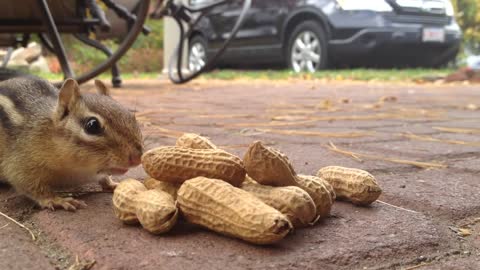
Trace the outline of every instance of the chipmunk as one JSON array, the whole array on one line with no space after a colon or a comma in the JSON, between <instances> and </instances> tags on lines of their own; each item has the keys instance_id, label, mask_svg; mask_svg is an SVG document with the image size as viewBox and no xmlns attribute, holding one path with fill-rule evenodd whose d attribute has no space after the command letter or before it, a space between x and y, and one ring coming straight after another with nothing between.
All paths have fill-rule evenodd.
<instances>
[{"instance_id":1,"label":"chipmunk","mask_svg":"<svg viewBox=\"0 0 480 270\"><path fill-rule=\"evenodd\" d=\"M0 178L14 187L16 191L32 199L43 209L61 208L74 211L78 208L86 207L85 202L69 197L61 197L55 194L54 189L77 186L97 179L104 189L114 189L117 183L111 180L110 175L120 175L126 173L129 168L140 164L143 151L143 140L139 126L133 114L117 102L110 95L109 90L100 80L95 80L95 85L99 94L81 93L77 81L68 78L59 90L48 82L39 78L29 76L10 79L0 83Z\"/></svg>"}]
</instances>

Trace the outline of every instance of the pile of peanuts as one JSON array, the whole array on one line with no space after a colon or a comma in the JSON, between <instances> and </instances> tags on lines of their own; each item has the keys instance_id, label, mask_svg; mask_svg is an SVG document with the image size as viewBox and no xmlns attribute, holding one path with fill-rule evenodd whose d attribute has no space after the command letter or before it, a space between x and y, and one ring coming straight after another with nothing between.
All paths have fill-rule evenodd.
<instances>
[{"instance_id":1,"label":"pile of peanuts","mask_svg":"<svg viewBox=\"0 0 480 270\"><path fill-rule=\"evenodd\" d=\"M266 146L260 141L253 142L242 159L217 147L208 139L196 134L187 133L178 138L175 146L158 147L145 153L142 158L142 166L150 177L143 182L133 179L128 179L121 182L114 192L113 198L114 214L126 224L140 224L148 231L154 234L167 233L177 222L179 214L188 222L199 225L221 234L241 239L254 244L271 244L279 241L295 228L313 226L318 220L328 217L335 200L345 200L357 205L369 205L379 197L382 191L372 175L363 170L333 166L321 168L316 176L297 174L288 158L278 150Z\"/></svg>"}]
</instances>

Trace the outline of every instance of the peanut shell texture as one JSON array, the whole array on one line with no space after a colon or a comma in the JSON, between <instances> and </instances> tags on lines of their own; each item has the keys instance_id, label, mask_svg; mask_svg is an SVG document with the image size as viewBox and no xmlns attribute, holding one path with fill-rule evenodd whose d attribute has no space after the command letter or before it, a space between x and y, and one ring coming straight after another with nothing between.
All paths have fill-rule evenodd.
<instances>
[{"instance_id":1,"label":"peanut shell texture","mask_svg":"<svg viewBox=\"0 0 480 270\"><path fill-rule=\"evenodd\" d=\"M218 148L207 138L193 133L185 133L176 140L176 145L174 146L180 147L196 149L214 149Z\"/></svg>"},{"instance_id":2,"label":"peanut shell texture","mask_svg":"<svg viewBox=\"0 0 480 270\"><path fill-rule=\"evenodd\" d=\"M139 222L136 215L136 204L135 200L137 195L143 192L147 191L147 189L140 181L133 179L127 179L120 182L114 191L112 199L113 203L113 207L115 216L125 223L128 224L135 224Z\"/></svg>"},{"instance_id":3,"label":"peanut shell texture","mask_svg":"<svg viewBox=\"0 0 480 270\"><path fill-rule=\"evenodd\" d=\"M272 207L267 205L253 195L222 180L202 177L197 177L184 182L179 190L177 199L180 210L188 222L202 226L218 233L241 239L251 243L262 245L275 243L283 239L292 230L292 225L286 216Z\"/></svg>"},{"instance_id":4,"label":"peanut shell texture","mask_svg":"<svg viewBox=\"0 0 480 270\"><path fill-rule=\"evenodd\" d=\"M244 162L245 168L249 176L259 183L264 185L277 186L295 186L295 177L296 173L286 155L275 149L266 146L259 141L257 141L251 144L244 156Z\"/></svg>"},{"instance_id":5,"label":"peanut shell texture","mask_svg":"<svg viewBox=\"0 0 480 270\"><path fill-rule=\"evenodd\" d=\"M317 210L314 201L307 192L298 187L293 186L279 187L273 187L251 182L244 182L241 188L250 193L261 200L266 204L278 210L288 218L295 228L305 227L314 223L315 223L317 215Z\"/></svg>"},{"instance_id":6,"label":"peanut shell texture","mask_svg":"<svg viewBox=\"0 0 480 270\"><path fill-rule=\"evenodd\" d=\"M145 170L152 178L168 182L180 184L189 179L201 176L210 178L221 179L235 186L240 186L244 179L246 173L242 160L234 155L220 149L194 149L179 147L160 147L147 151L142 157L142 163Z\"/></svg>"},{"instance_id":7,"label":"peanut shell texture","mask_svg":"<svg viewBox=\"0 0 480 270\"><path fill-rule=\"evenodd\" d=\"M136 215L143 228L153 234L159 234L167 232L176 224L178 216L178 210L175 204L173 197L169 194L158 189L152 189L138 194L136 198Z\"/></svg>"},{"instance_id":8,"label":"peanut shell texture","mask_svg":"<svg viewBox=\"0 0 480 270\"><path fill-rule=\"evenodd\" d=\"M377 200L381 194L382 190L373 175L372 175L366 171L354 168L349 168L337 166L329 166L321 168L316 175L330 183L333 188L338 199L347 200L357 205L368 205Z\"/></svg>"}]
</instances>

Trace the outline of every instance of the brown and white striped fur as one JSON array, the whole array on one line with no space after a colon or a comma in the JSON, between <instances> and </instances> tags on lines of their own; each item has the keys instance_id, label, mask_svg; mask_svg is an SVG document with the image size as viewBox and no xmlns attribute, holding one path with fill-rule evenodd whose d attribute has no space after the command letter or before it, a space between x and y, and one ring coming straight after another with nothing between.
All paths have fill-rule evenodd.
<instances>
[{"instance_id":1,"label":"brown and white striped fur","mask_svg":"<svg viewBox=\"0 0 480 270\"><path fill-rule=\"evenodd\" d=\"M84 202L70 198L61 198L53 192L57 188L77 186L92 180L98 180L104 188L114 188L116 183L110 180L109 175L125 173L129 168L140 164L143 147L142 136L137 122L133 114L117 102L109 95L109 91L101 81L94 81L99 94L81 93L77 81L68 78L59 90L47 81L34 77L17 77L0 83L0 178L10 184L19 192L31 198L43 208L63 208L70 211L86 205Z\"/></svg>"}]
</instances>

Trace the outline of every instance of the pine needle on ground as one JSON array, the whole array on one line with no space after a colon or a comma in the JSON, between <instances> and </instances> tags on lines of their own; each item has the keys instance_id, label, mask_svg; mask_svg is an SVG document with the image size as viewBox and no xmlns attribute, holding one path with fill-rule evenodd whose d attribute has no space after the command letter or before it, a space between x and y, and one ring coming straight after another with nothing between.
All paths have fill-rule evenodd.
<instances>
[{"instance_id":1,"label":"pine needle on ground","mask_svg":"<svg viewBox=\"0 0 480 270\"><path fill-rule=\"evenodd\" d=\"M398 206L379 200L376 200L376 202L392 207L397 209L413 213L420 214L422 213L412 210L408 209Z\"/></svg>"},{"instance_id":2,"label":"pine needle on ground","mask_svg":"<svg viewBox=\"0 0 480 270\"><path fill-rule=\"evenodd\" d=\"M440 139L429 136L423 135L418 135L411 133L406 133L404 134L400 134L400 136L408 138L414 140L424 141L435 142L443 143L460 145L475 146L480 146L480 142L469 142L457 140Z\"/></svg>"},{"instance_id":3,"label":"pine needle on ground","mask_svg":"<svg viewBox=\"0 0 480 270\"><path fill-rule=\"evenodd\" d=\"M146 130L144 131L144 135L160 135L165 137L174 138L176 139L177 138L183 135L185 132L182 131L172 130L164 128L154 125L148 125L147 127L146 125Z\"/></svg>"},{"instance_id":4,"label":"pine needle on ground","mask_svg":"<svg viewBox=\"0 0 480 270\"><path fill-rule=\"evenodd\" d=\"M255 116L256 115L248 114L203 114L201 115L193 115L192 118L198 118L217 119L222 119L241 118L254 118Z\"/></svg>"},{"instance_id":5,"label":"pine needle on ground","mask_svg":"<svg viewBox=\"0 0 480 270\"><path fill-rule=\"evenodd\" d=\"M265 129L259 129L259 131L262 131L267 133L271 133L287 135L295 135L306 136L317 137L340 138L352 138L363 137L372 135L372 133L370 132L321 132L317 131L297 130L287 130Z\"/></svg>"},{"instance_id":6,"label":"pine needle on ground","mask_svg":"<svg viewBox=\"0 0 480 270\"><path fill-rule=\"evenodd\" d=\"M263 122L241 123L222 124L226 127L267 127L292 126L310 124L323 121L359 121L395 119L400 120L410 119L411 120L429 118L439 119L440 115L433 113L427 113L423 114L420 112L414 111L410 112L406 111L397 111L393 112L360 115L355 114L353 115L343 115L321 116L292 116L291 114L285 115L277 115L272 117L273 122ZM298 120L296 121L284 121L287 120L293 120Z\"/></svg>"},{"instance_id":7,"label":"pine needle on ground","mask_svg":"<svg viewBox=\"0 0 480 270\"><path fill-rule=\"evenodd\" d=\"M20 227L26 230L31 236L33 241L37 240L33 232L28 228L24 225L0 211L0 215L7 219L8 220L14 223Z\"/></svg>"},{"instance_id":8,"label":"pine needle on ground","mask_svg":"<svg viewBox=\"0 0 480 270\"><path fill-rule=\"evenodd\" d=\"M424 169L430 169L434 168L438 169L447 167L447 165L439 163L427 162L421 162L401 159L388 157L385 157L374 155L358 153L342 149L335 146L331 141L327 147L327 148L332 151L346 155L352 157L358 161L362 161L361 157L368 159L388 161L394 163L401 164L410 165Z\"/></svg>"},{"instance_id":9,"label":"pine needle on ground","mask_svg":"<svg viewBox=\"0 0 480 270\"><path fill-rule=\"evenodd\" d=\"M427 263L423 263L410 267L403 269L405 270L409 270L418 269L424 266L431 265L432 263L433 262L429 262Z\"/></svg>"},{"instance_id":10,"label":"pine needle on ground","mask_svg":"<svg viewBox=\"0 0 480 270\"><path fill-rule=\"evenodd\" d=\"M432 127L433 129L441 131L453 133L470 134L480 134L480 129L470 128L459 128L441 127Z\"/></svg>"}]
</instances>

